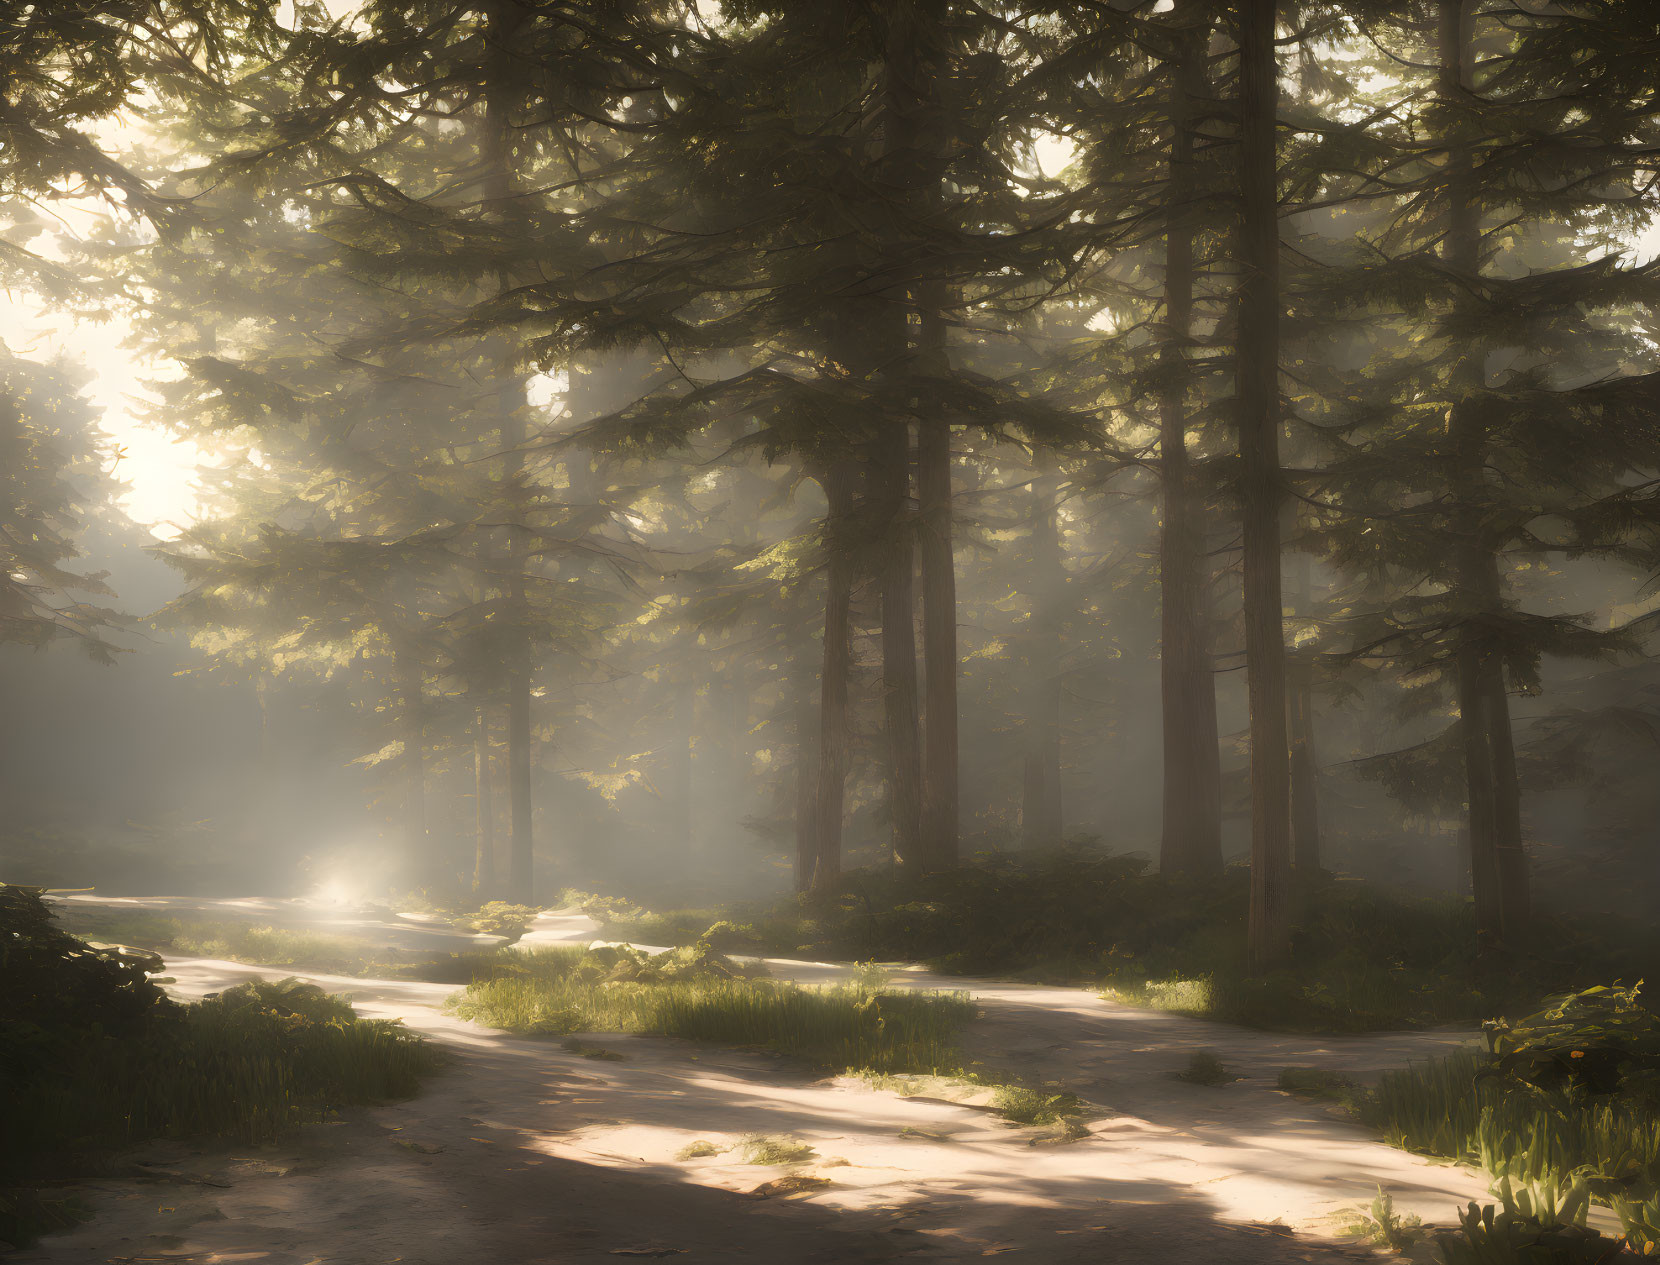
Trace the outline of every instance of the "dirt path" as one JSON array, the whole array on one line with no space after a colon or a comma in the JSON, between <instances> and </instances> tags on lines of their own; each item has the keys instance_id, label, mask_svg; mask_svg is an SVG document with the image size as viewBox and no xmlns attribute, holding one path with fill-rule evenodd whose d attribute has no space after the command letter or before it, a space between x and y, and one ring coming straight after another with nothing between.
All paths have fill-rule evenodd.
<instances>
[{"instance_id":1,"label":"dirt path","mask_svg":"<svg viewBox=\"0 0 1660 1265\"><path fill-rule=\"evenodd\" d=\"M966 988L985 1011L969 1033L969 1053L988 1067L1063 1084L1091 1102L1086 1137L1063 1144L1044 1131L1016 1129L975 1106L903 1098L847 1078L816 1081L774 1058L662 1039L589 1035L585 1043L624 1054L622 1062L583 1059L550 1042L517 1038L457 1021L440 1010L449 986L309 975L374 1017L399 1017L454 1049L459 1061L414 1101L359 1113L277 1148L186 1153L160 1146L141 1156L226 1185L94 1183L95 1220L14 1259L20 1262L120 1261L261 1262L565 1262L644 1254L682 1255L687 1262L966 1260L997 1254L1035 1262L1329 1262L1370 1255L1337 1237L1343 1210L1368 1201L1381 1183L1403 1210L1445 1223L1457 1203L1486 1194L1474 1172L1421 1161L1375 1142L1354 1125L1272 1088L1280 1067L1312 1064L1363 1076L1457 1044L1460 1035L1420 1033L1325 1041L1258 1033L1105 1003L1080 990L949 980L907 971L895 983ZM731 1151L684 1161L675 1157L694 1140L729 1148L747 1133L788 1134L814 1148L811 1160L785 1167L746 1165ZM200 995L264 970L201 959L169 964L181 995ZM1243 1080L1221 1088L1192 1087L1171 1077L1199 1047L1213 1048ZM591 938L593 926L578 915L541 921L538 942ZM818 983L840 972L824 964L772 962L774 973ZM831 1183L799 1194L767 1196L766 1183L793 1174Z\"/></svg>"}]
</instances>

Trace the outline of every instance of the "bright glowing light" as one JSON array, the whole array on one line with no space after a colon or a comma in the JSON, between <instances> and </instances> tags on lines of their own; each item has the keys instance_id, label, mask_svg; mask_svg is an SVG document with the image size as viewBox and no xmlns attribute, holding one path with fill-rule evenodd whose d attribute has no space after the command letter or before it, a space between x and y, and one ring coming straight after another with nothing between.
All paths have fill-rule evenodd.
<instances>
[{"instance_id":1,"label":"bright glowing light","mask_svg":"<svg viewBox=\"0 0 1660 1265\"><path fill-rule=\"evenodd\" d=\"M333 878L324 882L312 893L310 898L312 903L333 908L342 908L359 905L361 902L351 885L341 878Z\"/></svg>"},{"instance_id":2,"label":"bright glowing light","mask_svg":"<svg viewBox=\"0 0 1660 1265\"><path fill-rule=\"evenodd\" d=\"M113 442L112 474L125 488L117 500L128 516L162 539L174 539L200 512L198 473L207 460L203 449L190 441L176 439L137 420L134 405L143 392L143 379L157 375L156 368L138 359L123 344L130 330L122 320L93 323L39 310L38 303L15 295L0 295L0 339L17 356L45 363L60 358L84 364L91 374L87 395L101 412L100 426Z\"/></svg>"}]
</instances>

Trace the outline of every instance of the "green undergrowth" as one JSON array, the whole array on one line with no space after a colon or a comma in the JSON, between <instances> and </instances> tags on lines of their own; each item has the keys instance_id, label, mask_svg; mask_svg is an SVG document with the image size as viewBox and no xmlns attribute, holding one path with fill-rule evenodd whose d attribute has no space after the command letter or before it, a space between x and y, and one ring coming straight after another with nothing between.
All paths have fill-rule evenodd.
<instances>
[{"instance_id":1,"label":"green undergrowth","mask_svg":"<svg viewBox=\"0 0 1660 1265\"><path fill-rule=\"evenodd\" d=\"M1489 1175L1505 1211L1471 1209L1447 1259L1480 1261L1540 1227L1583 1225L1585 1203L1602 1202L1619 1214L1631 1247L1650 1256L1660 1251L1660 1019L1641 1004L1637 988L1600 987L1553 999L1544 1008L1515 1022L1495 1021L1487 1026L1487 1050L1463 1052L1386 1074L1359 1102L1360 1115L1393 1143L1413 1151L1475 1163ZM1586 1234L1563 1232L1557 1247L1569 1255L1539 1259L1598 1259Z\"/></svg>"},{"instance_id":2,"label":"green undergrowth","mask_svg":"<svg viewBox=\"0 0 1660 1265\"><path fill-rule=\"evenodd\" d=\"M781 1165L804 1162L815 1157L816 1153L811 1145L800 1139L784 1134L756 1134L746 1135L740 1142L737 1149L744 1163L752 1165Z\"/></svg>"},{"instance_id":3,"label":"green undergrowth","mask_svg":"<svg viewBox=\"0 0 1660 1265\"><path fill-rule=\"evenodd\" d=\"M1133 858L1069 852L980 861L951 871L917 875L888 869L851 872L830 892L727 907L649 912L625 902L588 898L608 938L674 945L706 939L721 951L848 961L921 962L948 974L1026 978L1097 986L1109 999L1262 1028L1293 1031L1368 1031L1476 1022L1490 1014L1527 1008L1544 997L1611 978L1635 978L1660 960L1660 935L1601 921L1572 923L1541 916L1525 950L1503 963L1480 959L1469 901L1417 897L1365 882L1324 877L1300 893L1289 965L1263 979L1245 973L1248 873L1236 866L1209 883L1165 878Z\"/></svg>"},{"instance_id":4,"label":"green undergrowth","mask_svg":"<svg viewBox=\"0 0 1660 1265\"><path fill-rule=\"evenodd\" d=\"M254 1143L272 1140L295 1126L325 1118L342 1107L410 1096L440 1056L396 1023L358 1019L344 1002L300 981L250 981L193 1005L173 1003L151 979L163 966L153 955L95 949L58 928L37 890L0 885L0 1113L6 1143L0 1150L0 1238L15 1243L62 1226L75 1215L72 1206L41 1191L38 1184L97 1172L118 1148L154 1138L199 1138Z\"/></svg>"},{"instance_id":5,"label":"green undergrowth","mask_svg":"<svg viewBox=\"0 0 1660 1265\"><path fill-rule=\"evenodd\" d=\"M94 942L139 947L155 952L349 976L385 976L429 959L432 955L410 954L370 945L359 939L306 929L280 928L251 921L143 911L74 910L76 933Z\"/></svg>"},{"instance_id":6,"label":"green undergrowth","mask_svg":"<svg viewBox=\"0 0 1660 1265\"><path fill-rule=\"evenodd\" d=\"M76 933L93 943L140 948L166 955L209 958L294 971L304 971L360 978L390 978L461 984L489 971L502 956L517 951L493 947L442 953L396 950L347 936L294 928L278 928L253 922L178 914L164 915L147 912L76 910Z\"/></svg>"},{"instance_id":7,"label":"green undergrowth","mask_svg":"<svg viewBox=\"0 0 1660 1265\"><path fill-rule=\"evenodd\" d=\"M1277 1089L1304 1098L1349 1102L1355 1099L1360 1090L1354 1080L1343 1074L1312 1067L1288 1067L1281 1070L1277 1079Z\"/></svg>"},{"instance_id":8,"label":"green undergrowth","mask_svg":"<svg viewBox=\"0 0 1660 1265\"><path fill-rule=\"evenodd\" d=\"M1350 1235L1397 1254L1403 1254L1412 1248L1423 1233L1420 1219L1415 1216L1403 1216L1395 1211L1392 1196L1379 1187L1369 1208L1355 1210L1354 1217L1347 1230Z\"/></svg>"},{"instance_id":9,"label":"green undergrowth","mask_svg":"<svg viewBox=\"0 0 1660 1265\"><path fill-rule=\"evenodd\" d=\"M663 1035L719 1044L767 1048L827 1068L862 1068L893 1072L932 1072L957 1068L956 1033L977 1011L964 994L881 990L858 985L812 988L761 977L734 964L705 943L655 957L624 948L535 950L502 957L450 1004L457 1014L480 1023L520 1033L625 1033Z\"/></svg>"},{"instance_id":10,"label":"green undergrowth","mask_svg":"<svg viewBox=\"0 0 1660 1265\"><path fill-rule=\"evenodd\" d=\"M1188 1083L1214 1088L1233 1083L1240 1078L1226 1068L1213 1050L1197 1050L1192 1053L1186 1066L1182 1070L1172 1073L1176 1078Z\"/></svg>"},{"instance_id":11,"label":"green undergrowth","mask_svg":"<svg viewBox=\"0 0 1660 1265\"><path fill-rule=\"evenodd\" d=\"M870 1088L898 1094L903 1097L922 1097L979 1105L1018 1125L1041 1126L1062 1124L1083 1112L1083 1103L1074 1093L1057 1090L1053 1085L1035 1086L1006 1079L1000 1074L978 1069L961 1069L952 1073L889 1073L864 1070L855 1073Z\"/></svg>"}]
</instances>

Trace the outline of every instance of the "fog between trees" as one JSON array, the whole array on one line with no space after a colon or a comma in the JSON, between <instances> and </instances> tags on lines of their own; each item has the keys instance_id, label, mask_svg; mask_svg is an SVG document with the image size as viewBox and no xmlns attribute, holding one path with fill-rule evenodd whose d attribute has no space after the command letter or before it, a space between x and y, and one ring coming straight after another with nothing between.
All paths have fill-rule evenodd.
<instances>
[{"instance_id":1,"label":"fog between trees","mask_svg":"<svg viewBox=\"0 0 1660 1265\"><path fill-rule=\"evenodd\" d=\"M1654 85L1660 10L1649 4L982 4L374 3L346 13L317 4L82 2L9 12L1 166L7 284L66 321L119 318L149 373L143 420L224 457L202 471L200 516L162 543L122 516L85 370L15 341L5 360L3 669L7 878L128 890L460 891L540 902L571 886L672 903L826 885L852 866L952 867L981 853L1073 847L1143 853L1169 873L1251 865L1254 957L1283 953L1296 870L1325 869L1473 896L1484 936L1522 937L1534 902L1645 906L1652 896L1657 676L1649 639L1660 440L1653 323Z\"/></svg>"}]
</instances>

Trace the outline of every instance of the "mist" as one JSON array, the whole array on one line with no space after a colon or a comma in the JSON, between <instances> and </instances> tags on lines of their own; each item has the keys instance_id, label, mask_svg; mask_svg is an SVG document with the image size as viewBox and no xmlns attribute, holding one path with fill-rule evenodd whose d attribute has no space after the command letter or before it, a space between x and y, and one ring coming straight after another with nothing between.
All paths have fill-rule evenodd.
<instances>
[{"instance_id":1,"label":"mist","mask_svg":"<svg viewBox=\"0 0 1660 1265\"><path fill-rule=\"evenodd\" d=\"M1660 1025L1640 982L1660 964L1659 373L1654 79L1660 24L1646 6L1482 0L1366 3L534 0L79 0L0 12L0 701L0 1110L21 1139L0 1153L0 1240L43 1262L155 1240L198 1259L574 1259L585 1254L887 1261L902 1228L967 1259L1344 1259L1335 1226L1422 1260L1616 1259L1660 1244ZM153 1215L91 1181L190 1186ZM456 1205L440 1215L419 1192L440 1177Z\"/></svg>"}]
</instances>

